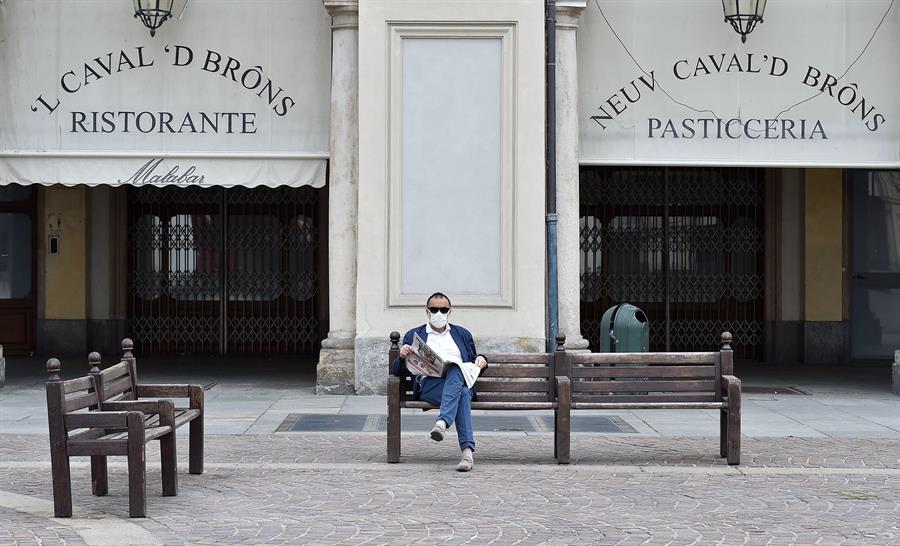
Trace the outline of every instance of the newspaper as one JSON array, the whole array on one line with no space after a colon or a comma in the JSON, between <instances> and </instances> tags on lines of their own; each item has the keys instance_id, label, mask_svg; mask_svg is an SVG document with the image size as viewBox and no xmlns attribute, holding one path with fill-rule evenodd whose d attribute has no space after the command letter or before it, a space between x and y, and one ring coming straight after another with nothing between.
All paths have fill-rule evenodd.
<instances>
[{"instance_id":1,"label":"newspaper","mask_svg":"<svg viewBox=\"0 0 900 546\"><path fill-rule=\"evenodd\" d=\"M418 334L414 334L413 342L411 346L413 352L405 358L406 365L411 374L434 377L444 377L451 366L458 366L469 389L473 387L482 369L472 362L446 362L430 347L426 343Z\"/></svg>"}]
</instances>

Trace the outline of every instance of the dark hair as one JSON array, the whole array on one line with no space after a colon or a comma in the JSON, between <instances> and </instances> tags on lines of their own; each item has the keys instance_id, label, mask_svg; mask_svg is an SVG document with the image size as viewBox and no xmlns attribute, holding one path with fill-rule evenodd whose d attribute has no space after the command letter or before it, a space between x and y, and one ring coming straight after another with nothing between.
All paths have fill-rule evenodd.
<instances>
[{"instance_id":1,"label":"dark hair","mask_svg":"<svg viewBox=\"0 0 900 546\"><path fill-rule=\"evenodd\" d=\"M441 292L436 292L427 298L426 303L426 307L432 298L442 298L446 299L451 306L452 308L452 303L450 303L450 299L448 296Z\"/></svg>"}]
</instances>

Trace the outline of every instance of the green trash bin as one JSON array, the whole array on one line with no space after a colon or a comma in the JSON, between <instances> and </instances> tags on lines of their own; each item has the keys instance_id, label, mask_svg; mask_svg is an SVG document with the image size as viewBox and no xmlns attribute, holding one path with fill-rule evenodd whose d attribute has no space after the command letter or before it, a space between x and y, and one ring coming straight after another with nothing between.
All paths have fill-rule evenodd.
<instances>
[{"instance_id":1,"label":"green trash bin","mask_svg":"<svg viewBox=\"0 0 900 546\"><path fill-rule=\"evenodd\" d=\"M645 313L640 309L630 304L624 303L608 308L602 316L600 328L601 334L600 352L649 352L649 322Z\"/></svg>"}]
</instances>

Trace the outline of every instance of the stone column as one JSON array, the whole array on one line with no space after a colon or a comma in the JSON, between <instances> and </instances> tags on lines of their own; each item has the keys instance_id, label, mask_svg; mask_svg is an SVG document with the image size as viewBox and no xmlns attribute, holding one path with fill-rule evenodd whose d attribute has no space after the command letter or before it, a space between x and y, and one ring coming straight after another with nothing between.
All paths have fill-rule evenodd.
<instances>
[{"instance_id":1,"label":"stone column","mask_svg":"<svg viewBox=\"0 0 900 546\"><path fill-rule=\"evenodd\" d=\"M557 211L559 216L558 237L559 331L567 336L566 350L586 350L589 342L582 337L580 321L580 234L579 211L579 128L576 30L579 17L586 6L587 0L557 0L556 49L556 111Z\"/></svg>"},{"instance_id":2,"label":"stone column","mask_svg":"<svg viewBox=\"0 0 900 546\"><path fill-rule=\"evenodd\" d=\"M329 215L328 236L329 242L328 271L330 331L323 342L317 369L316 394L352 394L354 390L355 361L353 348L356 331L355 308L356 304L358 177L358 0L323 0L324 6L332 17L332 72L330 138Z\"/></svg>"}]
</instances>

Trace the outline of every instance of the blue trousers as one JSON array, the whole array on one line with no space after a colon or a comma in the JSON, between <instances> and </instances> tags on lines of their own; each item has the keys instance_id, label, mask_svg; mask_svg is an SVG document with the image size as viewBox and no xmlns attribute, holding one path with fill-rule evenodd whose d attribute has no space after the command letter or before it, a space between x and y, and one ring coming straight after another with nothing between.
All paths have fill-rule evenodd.
<instances>
[{"instance_id":1,"label":"blue trousers","mask_svg":"<svg viewBox=\"0 0 900 546\"><path fill-rule=\"evenodd\" d=\"M476 446L472 424L471 412L472 390L467 388L461 370L456 366L452 366L444 378L434 377L422 377L420 400L440 406L440 414L439 419L444 421L448 428L455 422L456 426L460 449L470 448L474 451Z\"/></svg>"}]
</instances>

